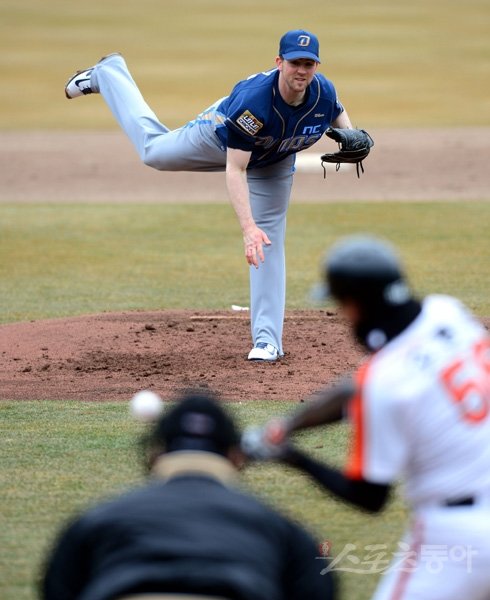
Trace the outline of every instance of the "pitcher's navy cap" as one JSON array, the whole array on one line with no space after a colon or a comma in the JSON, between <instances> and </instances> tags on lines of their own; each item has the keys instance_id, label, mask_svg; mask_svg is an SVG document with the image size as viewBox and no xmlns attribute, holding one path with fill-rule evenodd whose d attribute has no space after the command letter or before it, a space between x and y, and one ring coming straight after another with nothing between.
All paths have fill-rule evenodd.
<instances>
[{"instance_id":1,"label":"pitcher's navy cap","mask_svg":"<svg viewBox=\"0 0 490 600\"><path fill-rule=\"evenodd\" d=\"M310 32L303 30L293 30L285 33L280 40L279 55L286 60L293 60L301 58L311 59L317 62L320 62L319 55L319 42L317 37Z\"/></svg>"}]
</instances>

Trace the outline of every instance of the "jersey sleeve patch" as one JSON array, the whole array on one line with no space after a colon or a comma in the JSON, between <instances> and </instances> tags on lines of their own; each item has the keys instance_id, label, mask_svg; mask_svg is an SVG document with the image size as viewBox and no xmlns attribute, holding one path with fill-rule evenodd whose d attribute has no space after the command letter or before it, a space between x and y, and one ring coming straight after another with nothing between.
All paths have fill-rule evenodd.
<instances>
[{"instance_id":1,"label":"jersey sleeve patch","mask_svg":"<svg viewBox=\"0 0 490 600\"><path fill-rule=\"evenodd\" d=\"M245 110L236 120L236 124L249 135L254 136L261 130L264 125L261 121L252 114L249 110Z\"/></svg>"}]
</instances>

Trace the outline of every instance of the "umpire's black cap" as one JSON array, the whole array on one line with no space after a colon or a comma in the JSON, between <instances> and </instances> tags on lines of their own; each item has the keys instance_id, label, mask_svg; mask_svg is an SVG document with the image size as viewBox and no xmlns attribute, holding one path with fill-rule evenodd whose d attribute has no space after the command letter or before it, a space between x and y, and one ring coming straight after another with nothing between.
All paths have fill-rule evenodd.
<instances>
[{"instance_id":1,"label":"umpire's black cap","mask_svg":"<svg viewBox=\"0 0 490 600\"><path fill-rule=\"evenodd\" d=\"M324 281L314 289L313 295L316 300L325 300L331 297L340 301L348 299L354 300L366 306L398 306L404 304L412 297L407 285L403 267L396 251L390 243L369 235L353 235L340 240L331 248L324 261L322 266Z\"/></svg>"},{"instance_id":2,"label":"umpire's black cap","mask_svg":"<svg viewBox=\"0 0 490 600\"><path fill-rule=\"evenodd\" d=\"M216 398L204 391L190 392L184 394L174 407L157 422L151 437L151 442L162 446L168 452L183 450L207 451L225 455L230 448L239 444L240 434L233 420Z\"/></svg>"}]
</instances>

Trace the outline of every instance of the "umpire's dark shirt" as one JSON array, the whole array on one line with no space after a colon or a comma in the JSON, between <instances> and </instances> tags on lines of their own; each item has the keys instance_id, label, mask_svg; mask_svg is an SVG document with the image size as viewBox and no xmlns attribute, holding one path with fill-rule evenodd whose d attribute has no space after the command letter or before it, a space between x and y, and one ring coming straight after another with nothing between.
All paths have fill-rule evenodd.
<instances>
[{"instance_id":1,"label":"umpire's dark shirt","mask_svg":"<svg viewBox=\"0 0 490 600\"><path fill-rule=\"evenodd\" d=\"M221 596L234 600L325 600L332 597L331 577L319 575L325 564L315 559L318 554L315 542L307 533L255 499L233 488L233 479L236 473L230 462L218 455L205 452L176 452L162 456L155 466L155 474L159 479L140 489L91 510L73 523L62 535L48 563L43 584L43 599L48 600L111 600L123 596L140 593L182 593Z\"/></svg>"}]
</instances>

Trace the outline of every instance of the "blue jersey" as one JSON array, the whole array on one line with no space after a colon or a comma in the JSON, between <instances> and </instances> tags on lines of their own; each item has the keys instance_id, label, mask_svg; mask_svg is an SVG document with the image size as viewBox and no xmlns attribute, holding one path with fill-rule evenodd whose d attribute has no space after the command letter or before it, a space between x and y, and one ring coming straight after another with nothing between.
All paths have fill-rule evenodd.
<instances>
[{"instance_id":1,"label":"blue jersey","mask_svg":"<svg viewBox=\"0 0 490 600\"><path fill-rule=\"evenodd\" d=\"M278 87L279 70L273 70L254 75L236 85L229 96L225 97L216 107L216 132L224 146L252 152L248 168L263 167L280 161L290 155L310 147L320 139L325 131L344 109L338 100L333 84L321 74L316 74L307 89L304 103L296 107L288 105L281 97Z\"/></svg>"}]
</instances>

